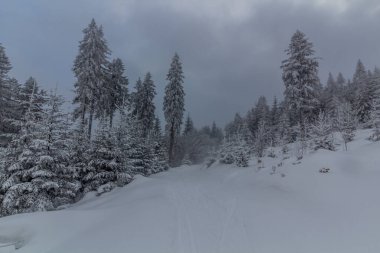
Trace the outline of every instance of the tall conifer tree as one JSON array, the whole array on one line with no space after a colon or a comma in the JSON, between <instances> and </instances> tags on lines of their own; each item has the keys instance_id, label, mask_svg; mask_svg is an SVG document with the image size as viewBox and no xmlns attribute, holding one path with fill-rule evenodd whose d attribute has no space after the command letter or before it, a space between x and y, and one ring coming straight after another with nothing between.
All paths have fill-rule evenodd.
<instances>
[{"instance_id":1,"label":"tall conifer tree","mask_svg":"<svg viewBox=\"0 0 380 253\"><path fill-rule=\"evenodd\" d=\"M79 44L79 52L74 62L73 71L76 77L75 90L76 95L72 103L79 104L74 113L75 118L80 118L84 124L88 113L88 137L91 138L92 126L94 117L106 108L100 103L104 100L101 99L104 94L104 86L107 79L109 62L108 61L108 57L110 53L103 32L102 26L98 26L93 18L88 27L83 30L84 37Z\"/></svg>"},{"instance_id":2,"label":"tall conifer tree","mask_svg":"<svg viewBox=\"0 0 380 253\"><path fill-rule=\"evenodd\" d=\"M287 50L285 51L288 56L288 59L284 60L281 67L283 71L282 78L285 85L285 91L284 93L286 102L292 111L294 109L295 117L300 125L301 139L305 139L306 123L312 119L314 111L318 102L318 91L320 87L320 84L318 76L318 68L319 64L316 57L314 57L314 53L313 44L306 38L305 34L297 30L295 34L291 37L291 42Z\"/></svg>"},{"instance_id":3,"label":"tall conifer tree","mask_svg":"<svg viewBox=\"0 0 380 253\"><path fill-rule=\"evenodd\" d=\"M169 159L169 163L172 167L174 160L174 150L173 150L176 137L177 137L180 132L181 127L183 119L183 114L185 110L184 105L184 100L185 94L183 86L184 78L182 67L179 56L176 52L173 58L169 71L167 75L167 79L169 82L165 89L164 106L163 106L166 123L166 128L169 138L169 148L168 153Z\"/></svg>"}]
</instances>

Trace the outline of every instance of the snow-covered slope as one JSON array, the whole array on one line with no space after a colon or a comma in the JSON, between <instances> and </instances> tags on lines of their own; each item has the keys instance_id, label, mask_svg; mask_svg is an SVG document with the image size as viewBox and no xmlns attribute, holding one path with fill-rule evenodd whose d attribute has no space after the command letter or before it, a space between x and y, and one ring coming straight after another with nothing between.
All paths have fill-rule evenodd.
<instances>
[{"instance_id":1,"label":"snow-covered slope","mask_svg":"<svg viewBox=\"0 0 380 253\"><path fill-rule=\"evenodd\" d=\"M353 143L349 143L349 151L320 151L306 155L300 164L293 164L296 158L292 157L283 161L281 157L263 159L264 168L259 170L255 160L251 160L251 166L247 168L240 168L224 165L215 165L207 169L200 166L181 167L147 178L139 177L129 185L98 197L90 195L70 208L58 211L11 216L0 219L0 243L19 242L21 249L15 250L13 246L0 248L0 252L41 253L153 252L172 253L190 252L217 253L221 252L238 253L253 252L264 253L269 252L298 253L337 253L380 252L380 143L371 143L363 138L370 134L366 131L362 131ZM278 165L282 160L283 165L278 168L275 174L271 175L273 165ZM319 173L320 168L330 168L330 173Z\"/></svg>"}]
</instances>

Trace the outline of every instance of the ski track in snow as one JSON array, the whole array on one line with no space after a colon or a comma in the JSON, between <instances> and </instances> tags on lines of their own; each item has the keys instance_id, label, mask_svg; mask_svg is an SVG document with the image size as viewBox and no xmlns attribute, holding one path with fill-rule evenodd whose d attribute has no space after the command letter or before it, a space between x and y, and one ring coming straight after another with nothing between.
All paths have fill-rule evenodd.
<instances>
[{"instance_id":1,"label":"ski track in snow","mask_svg":"<svg viewBox=\"0 0 380 253\"><path fill-rule=\"evenodd\" d=\"M225 242L226 238L226 234L227 230L231 224L232 220L233 222L233 217L236 211L237 203L237 199L235 198L231 201L234 203L229 206L231 206L224 223L223 225L223 229L222 229L218 245L219 245L218 249L218 253L221 253L224 247Z\"/></svg>"},{"instance_id":2,"label":"ski track in snow","mask_svg":"<svg viewBox=\"0 0 380 253\"><path fill-rule=\"evenodd\" d=\"M176 210L177 233L177 244L178 252L185 253L193 253L206 252L198 250L199 240L205 240L205 238L200 238L195 236L195 230L192 224L196 219L205 220L211 216L217 216L220 223L210 228L203 227L215 238L214 248L210 247L211 252L222 253L231 250L227 247L229 243L229 237L239 238L239 243L246 246L250 244L247 231L246 226L237 215L238 205L238 193L223 186L237 176L234 174L226 181L221 181L217 179L208 182L218 189L225 189L224 199L216 199L209 196L205 193L208 189L203 189L206 185L192 180L188 182L183 177L179 177L177 182L173 185L167 187L168 196ZM190 207L196 207L196 212ZM203 224L194 224L201 227ZM214 213L218 209L218 214Z\"/></svg>"},{"instance_id":3,"label":"ski track in snow","mask_svg":"<svg viewBox=\"0 0 380 253\"><path fill-rule=\"evenodd\" d=\"M178 194L173 188L170 188L170 194L175 207L176 207L177 223L178 246L178 252L184 253L188 251L186 250L189 248L191 253L197 253L194 237L193 229L191 224L189 220L189 216L185 206L184 203L183 197ZM186 238L188 238L190 248L186 246Z\"/></svg>"}]
</instances>

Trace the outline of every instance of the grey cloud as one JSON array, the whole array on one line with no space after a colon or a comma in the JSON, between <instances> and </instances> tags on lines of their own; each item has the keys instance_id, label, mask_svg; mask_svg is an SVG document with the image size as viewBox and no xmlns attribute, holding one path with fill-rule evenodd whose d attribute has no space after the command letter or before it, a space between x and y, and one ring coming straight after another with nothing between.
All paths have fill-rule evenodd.
<instances>
[{"instance_id":1,"label":"grey cloud","mask_svg":"<svg viewBox=\"0 0 380 253\"><path fill-rule=\"evenodd\" d=\"M190 3L181 11L169 1L91 1L87 0L75 1L17 1L5 0L5 8L0 9L0 41L5 46L14 66L13 74L23 82L30 74L35 76L48 88L59 82L62 91L68 98L72 95L70 91L74 80L71 71L72 62L77 52L78 41L82 38L81 31L93 17L104 26L105 34L114 57L121 57L125 63L132 88L137 77L151 70L158 89L157 101L157 111L161 116L163 90L166 83L165 77L172 56L176 50L182 57L186 79L186 109L192 116L197 125L210 124L213 120L222 125L232 118L235 112L245 113L254 104L260 95L266 95L270 101L273 96L282 97L281 61L286 57L284 53L293 32L298 28L306 33L315 46L316 54L322 58L320 62L320 77L324 82L329 71L336 73L340 71L349 78L352 73L358 58L362 59L366 66L372 68L379 63L380 50L378 26L380 20L378 1L348 1L345 10L339 10L332 5L311 3L311 1L257 1L245 5L244 15L241 19L231 16L223 9L214 9L219 3L202 5L200 0L193 8ZM228 9L227 0L222 5Z\"/></svg>"}]
</instances>

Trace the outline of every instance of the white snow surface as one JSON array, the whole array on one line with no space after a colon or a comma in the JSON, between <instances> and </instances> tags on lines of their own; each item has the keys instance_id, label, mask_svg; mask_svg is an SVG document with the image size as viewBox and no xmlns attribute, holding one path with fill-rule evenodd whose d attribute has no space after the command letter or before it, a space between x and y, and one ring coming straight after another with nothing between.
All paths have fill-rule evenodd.
<instances>
[{"instance_id":1,"label":"white snow surface","mask_svg":"<svg viewBox=\"0 0 380 253\"><path fill-rule=\"evenodd\" d=\"M309 152L298 165L294 156L284 160L281 154L276 158L263 158L264 168L258 169L257 160L251 160L248 168L217 164L207 168L200 166L183 166L147 178L140 176L128 185L97 197L92 192L76 204L62 210L18 215L0 218L0 246L17 241L22 246L17 250L12 246L0 247L0 252L39 253L110 253L115 252L147 253L151 252L160 253L243 253L247 252L258 253L373 253L380 253L380 143L372 143L364 138L370 135L369 131L361 131L354 142L349 143L349 151L343 151L343 146L338 147L338 152L325 151ZM278 165L283 160L283 166L279 167L276 174L271 175L272 165ZM321 168L330 168L329 173L318 173Z\"/></svg>"}]
</instances>

